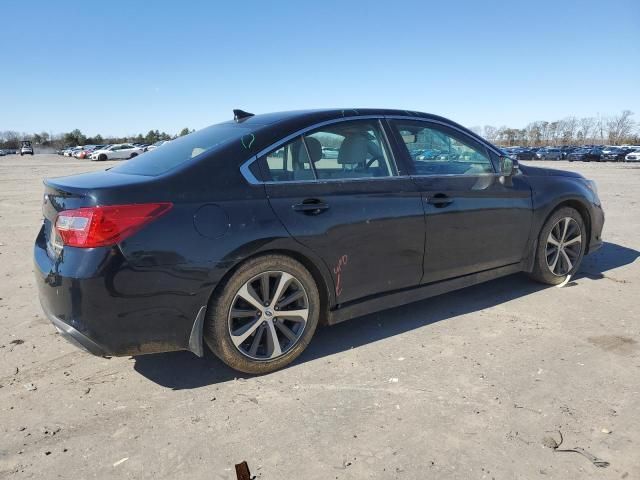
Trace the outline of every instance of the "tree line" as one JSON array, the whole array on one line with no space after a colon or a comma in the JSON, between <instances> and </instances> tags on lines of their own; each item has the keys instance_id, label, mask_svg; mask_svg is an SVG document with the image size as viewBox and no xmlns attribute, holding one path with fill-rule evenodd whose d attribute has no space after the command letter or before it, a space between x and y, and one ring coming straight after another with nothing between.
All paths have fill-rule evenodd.
<instances>
[{"instance_id":1,"label":"tree line","mask_svg":"<svg viewBox=\"0 0 640 480\"><path fill-rule=\"evenodd\" d=\"M579 118L572 116L554 121L539 121L533 122L520 129L504 126L497 128L488 124L483 127L477 126L470 129L491 142L503 146L526 146L535 147L553 145L587 145L592 144L609 145L640 144L640 131L637 123L633 118L634 113L629 110L624 110L619 115L588 117Z\"/></svg>"},{"instance_id":2,"label":"tree line","mask_svg":"<svg viewBox=\"0 0 640 480\"><path fill-rule=\"evenodd\" d=\"M163 131L155 130L150 130L146 135L140 134L133 136L118 137L97 135L93 136L87 136L78 129L65 133L55 135L48 132L30 133L11 131L0 131L0 148L16 149L19 148L23 140L28 140L37 146L44 148L57 149L69 146L96 145L106 144L129 143L146 143L151 144L163 140L171 140L188 134L194 131L184 127L177 135L171 135Z\"/></svg>"},{"instance_id":3,"label":"tree line","mask_svg":"<svg viewBox=\"0 0 640 480\"><path fill-rule=\"evenodd\" d=\"M472 127L471 129L491 142L501 146L529 146L603 144L609 145L640 144L640 131L638 123L633 119L633 112L624 109L619 115L587 117L580 118L573 116L554 121L534 121L520 129L505 126L497 127L489 125ZM30 133L11 131L0 131L0 148L19 148L21 140L30 140L37 146L56 149L68 146L99 144L132 143L154 143L161 140L170 140L193 132L188 128L184 128L176 135L171 135L163 131L151 130L145 135L141 134L134 136L118 137L97 135L93 136L86 136L78 129L65 133L54 135L48 132Z\"/></svg>"}]
</instances>

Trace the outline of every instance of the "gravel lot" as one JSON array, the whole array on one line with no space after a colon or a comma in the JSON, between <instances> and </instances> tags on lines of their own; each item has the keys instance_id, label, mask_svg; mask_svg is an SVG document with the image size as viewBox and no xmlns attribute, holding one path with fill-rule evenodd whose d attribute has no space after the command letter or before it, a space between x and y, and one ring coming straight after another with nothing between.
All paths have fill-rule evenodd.
<instances>
[{"instance_id":1,"label":"gravel lot","mask_svg":"<svg viewBox=\"0 0 640 480\"><path fill-rule=\"evenodd\" d=\"M606 212L605 247L584 261L581 275L564 288L545 288L517 275L318 331L309 349L291 368L261 377L245 377L230 370L210 355L202 360L187 352L105 360L85 354L62 339L41 313L34 286L32 246L41 218L42 178L106 168L112 162L96 163L51 155L0 157L0 478L142 478L235 479L234 465L245 459L258 479L473 478L640 479L640 327L639 323L640 247L640 166L621 164L571 164L563 162L536 162L548 166L576 170L597 181ZM597 468L580 454L555 452L543 445L544 436L559 438L557 430L565 436L562 448L581 447L610 463L609 468Z\"/></svg>"}]
</instances>

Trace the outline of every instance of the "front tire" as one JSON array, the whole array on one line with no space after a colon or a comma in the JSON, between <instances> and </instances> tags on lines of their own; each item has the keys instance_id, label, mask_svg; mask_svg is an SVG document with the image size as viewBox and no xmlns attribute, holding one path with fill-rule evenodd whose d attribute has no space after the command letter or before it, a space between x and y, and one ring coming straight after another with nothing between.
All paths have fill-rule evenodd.
<instances>
[{"instance_id":1,"label":"front tire","mask_svg":"<svg viewBox=\"0 0 640 480\"><path fill-rule=\"evenodd\" d=\"M108 159L106 154L100 154L98 157L98 161L106 161Z\"/></svg>"},{"instance_id":2,"label":"front tire","mask_svg":"<svg viewBox=\"0 0 640 480\"><path fill-rule=\"evenodd\" d=\"M537 281L551 285L558 285L565 281L569 275L573 276L578 270L584 254L587 240L586 231L583 218L577 210L569 207L563 207L553 213L545 223L539 235L533 271L529 275Z\"/></svg>"},{"instance_id":3,"label":"front tire","mask_svg":"<svg viewBox=\"0 0 640 480\"><path fill-rule=\"evenodd\" d=\"M204 324L204 338L211 351L233 369L250 374L264 374L283 368L297 358L308 345L317 327L320 311L320 302L318 288L312 276L304 266L292 258L281 255L265 255L248 261L235 272L222 290L211 299Z\"/></svg>"}]
</instances>

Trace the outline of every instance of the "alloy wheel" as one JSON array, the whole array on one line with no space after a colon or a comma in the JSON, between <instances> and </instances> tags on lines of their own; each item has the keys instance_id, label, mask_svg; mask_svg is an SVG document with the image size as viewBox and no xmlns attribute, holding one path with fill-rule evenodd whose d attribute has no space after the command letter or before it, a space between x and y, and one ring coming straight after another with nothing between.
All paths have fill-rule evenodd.
<instances>
[{"instance_id":1,"label":"alloy wheel","mask_svg":"<svg viewBox=\"0 0 640 480\"><path fill-rule=\"evenodd\" d=\"M550 271L557 276L565 276L571 271L578 260L580 256L582 247L582 233L578 223L573 217L564 217L555 224L548 235L545 253L547 265Z\"/></svg>"},{"instance_id":2,"label":"alloy wheel","mask_svg":"<svg viewBox=\"0 0 640 480\"><path fill-rule=\"evenodd\" d=\"M309 303L307 294L301 282L289 273L281 271L268 271L255 276L243 285L236 294L231 304L228 316L229 334L234 345L242 354L254 360L273 360L285 354L298 342L304 332L309 314Z\"/></svg>"}]
</instances>

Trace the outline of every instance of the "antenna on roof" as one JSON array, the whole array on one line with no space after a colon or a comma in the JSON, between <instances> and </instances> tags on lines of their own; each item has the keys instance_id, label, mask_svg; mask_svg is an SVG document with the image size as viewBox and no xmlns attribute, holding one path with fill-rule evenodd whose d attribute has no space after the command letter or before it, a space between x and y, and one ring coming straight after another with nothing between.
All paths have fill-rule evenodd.
<instances>
[{"instance_id":1,"label":"antenna on roof","mask_svg":"<svg viewBox=\"0 0 640 480\"><path fill-rule=\"evenodd\" d=\"M251 113L238 109L234 109L233 111L234 115L234 121L239 122L254 115L255 114Z\"/></svg>"}]
</instances>

